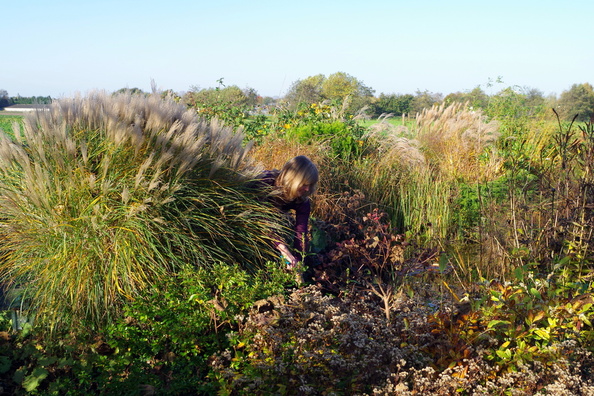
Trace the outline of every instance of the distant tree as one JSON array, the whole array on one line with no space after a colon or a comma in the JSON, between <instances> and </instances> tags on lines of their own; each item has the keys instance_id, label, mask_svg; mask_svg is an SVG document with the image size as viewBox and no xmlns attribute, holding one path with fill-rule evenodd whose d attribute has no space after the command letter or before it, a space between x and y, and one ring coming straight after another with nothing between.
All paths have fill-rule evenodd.
<instances>
[{"instance_id":1,"label":"distant tree","mask_svg":"<svg viewBox=\"0 0 594 396\"><path fill-rule=\"evenodd\" d=\"M542 115L544 111L544 99L539 90L514 86L505 88L496 94L490 97L489 104L485 112L487 116L500 122L500 131L504 137L511 136L518 136L529 131L532 127L531 120L538 116Z\"/></svg>"},{"instance_id":2,"label":"distant tree","mask_svg":"<svg viewBox=\"0 0 594 396\"><path fill-rule=\"evenodd\" d=\"M217 118L233 128L245 127L245 122L250 116L253 110L258 106L260 98L256 90L251 88L241 89L237 85L227 86L223 84L222 79L218 79L219 86L212 88L202 89L198 87L192 87L181 99L188 107L195 108L199 115L208 119Z\"/></svg>"},{"instance_id":3,"label":"distant tree","mask_svg":"<svg viewBox=\"0 0 594 396\"><path fill-rule=\"evenodd\" d=\"M544 105L545 101L544 93L541 91L535 88L524 88L524 93L526 96L526 103L531 107L536 107Z\"/></svg>"},{"instance_id":4,"label":"distant tree","mask_svg":"<svg viewBox=\"0 0 594 396\"><path fill-rule=\"evenodd\" d=\"M235 108L242 108L240 109L252 108L258 103L258 96L257 91L251 88L241 89L235 85L227 86L213 88L201 89L193 86L190 91L183 96L183 101L190 106L199 108L204 107L212 108L216 107Z\"/></svg>"},{"instance_id":5,"label":"distant tree","mask_svg":"<svg viewBox=\"0 0 594 396\"><path fill-rule=\"evenodd\" d=\"M459 92L450 94L445 97L444 101L447 106L455 102L462 103L468 102L469 106L476 108L486 109L488 105L489 101L489 97L483 90L479 85L470 91L463 93Z\"/></svg>"},{"instance_id":6,"label":"distant tree","mask_svg":"<svg viewBox=\"0 0 594 396\"><path fill-rule=\"evenodd\" d=\"M148 95L144 91L139 88L135 88L122 88L114 92L114 94L130 93L133 94Z\"/></svg>"},{"instance_id":7,"label":"distant tree","mask_svg":"<svg viewBox=\"0 0 594 396\"><path fill-rule=\"evenodd\" d=\"M344 72L338 72L326 77L321 74L309 77L303 80L299 80L293 83L289 91L285 96L285 101L292 107L296 108L302 103L317 103L326 100L328 100L338 105L343 105L348 99L349 112L353 113L370 103L373 97L374 90L366 86L360 81L354 77Z\"/></svg>"},{"instance_id":8,"label":"distant tree","mask_svg":"<svg viewBox=\"0 0 594 396\"><path fill-rule=\"evenodd\" d=\"M326 100L328 99L338 104L343 104L345 100L349 100L348 106L351 113L354 113L366 106L370 104L373 97L374 90L372 88L368 87L356 78L344 72L338 72L329 76L322 84L322 94Z\"/></svg>"},{"instance_id":9,"label":"distant tree","mask_svg":"<svg viewBox=\"0 0 594 396\"><path fill-rule=\"evenodd\" d=\"M526 97L521 93L517 87L506 87L496 94L492 96L487 110L487 114L492 117L500 119L518 119L525 113L526 109L525 102L526 104Z\"/></svg>"},{"instance_id":10,"label":"distant tree","mask_svg":"<svg viewBox=\"0 0 594 396\"><path fill-rule=\"evenodd\" d=\"M246 99L246 106L252 107L252 108L256 105L261 103L261 98L256 89L249 87L247 87L242 90L242 92Z\"/></svg>"},{"instance_id":11,"label":"distant tree","mask_svg":"<svg viewBox=\"0 0 594 396\"><path fill-rule=\"evenodd\" d=\"M587 83L581 84L573 84L569 90L562 92L556 106L558 112L564 119L568 120L573 118L577 114L577 121L589 121L594 119L594 90L591 84Z\"/></svg>"},{"instance_id":12,"label":"distant tree","mask_svg":"<svg viewBox=\"0 0 594 396\"><path fill-rule=\"evenodd\" d=\"M8 93L6 90L0 89L0 108L3 108L9 105L9 98Z\"/></svg>"},{"instance_id":13,"label":"distant tree","mask_svg":"<svg viewBox=\"0 0 594 396\"><path fill-rule=\"evenodd\" d=\"M410 114L412 109L412 104L415 97L411 94L386 94L382 93L371 105L371 112L376 118L384 114L391 114L394 116L400 116L404 114Z\"/></svg>"},{"instance_id":14,"label":"distant tree","mask_svg":"<svg viewBox=\"0 0 594 396\"><path fill-rule=\"evenodd\" d=\"M348 96L352 96L358 94L360 89L363 85L355 78L343 72L338 72L331 75L322 82L322 95L327 99L338 101L342 101Z\"/></svg>"},{"instance_id":15,"label":"distant tree","mask_svg":"<svg viewBox=\"0 0 594 396\"><path fill-rule=\"evenodd\" d=\"M50 104L52 103L52 99L51 96L44 96L46 97L41 96L37 96L34 100L34 104Z\"/></svg>"},{"instance_id":16,"label":"distant tree","mask_svg":"<svg viewBox=\"0 0 594 396\"><path fill-rule=\"evenodd\" d=\"M455 92L447 95L444 99L444 103L447 107L448 106L454 103L463 103L467 101L466 98L466 94L461 92Z\"/></svg>"},{"instance_id":17,"label":"distant tree","mask_svg":"<svg viewBox=\"0 0 594 396\"><path fill-rule=\"evenodd\" d=\"M545 109L545 105L546 101L543 94L540 90L534 88L513 86L505 88L490 98L486 113L491 116L500 119L508 119L513 118L517 120L522 119L527 119L543 113Z\"/></svg>"},{"instance_id":18,"label":"distant tree","mask_svg":"<svg viewBox=\"0 0 594 396\"><path fill-rule=\"evenodd\" d=\"M261 104L268 106L275 104L277 101L277 99L273 97L267 96L263 96L265 97L261 97L260 100Z\"/></svg>"},{"instance_id":19,"label":"distant tree","mask_svg":"<svg viewBox=\"0 0 594 396\"><path fill-rule=\"evenodd\" d=\"M488 107L490 98L489 97L480 86L477 86L468 93L468 99L469 105L475 108L485 109Z\"/></svg>"},{"instance_id":20,"label":"distant tree","mask_svg":"<svg viewBox=\"0 0 594 396\"><path fill-rule=\"evenodd\" d=\"M322 86L325 79L325 75L319 74L317 75L308 77L302 80L295 81L285 96L285 101L292 107L296 107L301 103L317 103L323 101Z\"/></svg>"},{"instance_id":21,"label":"distant tree","mask_svg":"<svg viewBox=\"0 0 594 396\"><path fill-rule=\"evenodd\" d=\"M170 98L174 100L174 101L178 103L180 102L182 98L173 90L171 89L166 89L168 90L164 90L159 93L161 97L161 98L165 99L166 98Z\"/></svg>"},{"instance_id":22,"label":"distant tree","mask_svg":"<svg viewBox=\"0 0 594 396\"><path fill-rule=\"evenodd\" d=\"M44 96L23 97L19 95L18 96L9 98L9 105L14 104L51 104L53 99L49 96L43 97Z\"/></svg>"},{"instance_id":23,"label":"distant tree","mask_svg":"<svg viewBox=\"0 0 594 396\"><path fill-rule=\"evenodd\" d=\"M434 104L439 103L443 100L443 95L440 93L432 93L426 90L424 91L417 90L414 97L411 110L412 113L415 114L421 113L423 109L427 108L431 108Z\"/></svg>"}]
</instances>

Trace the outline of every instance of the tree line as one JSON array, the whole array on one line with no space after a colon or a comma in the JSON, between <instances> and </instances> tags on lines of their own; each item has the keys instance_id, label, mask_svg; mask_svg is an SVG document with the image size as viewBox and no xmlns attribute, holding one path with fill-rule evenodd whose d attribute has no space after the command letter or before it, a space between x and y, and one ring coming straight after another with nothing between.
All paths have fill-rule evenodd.
<instances>
[{"instance_id":1,"label":"tree line","mask_svg":"<svg viewBox=\"0 0 594 396\"><path fill-rule=\"evenodd\" d=\"M52 100L51 96L40 96L24 97L19 95L15 96L9 96L8 92L4 89L0 89L0 108L18 104L51 104Z\"/></svg>"},{"instance_id":2,"label":"tree line","mask_svg":"<svg viewBox=\"0 0 594 396\"><path fill-rule=\"evenodd\" d=\"M193 107L214 109L243 108L248 112L255 108L267 108L271 105L297 110L305 104L325 102L339 106L351 114L358 114L371 118L379 117L383 115L400 116L405 115L414 117L424 109L442 103L450 105L456 102L467 103L474 108L484 110L487 115L494 109L500 110L502 106L513 102L513 109L522 109L528 116L553 109L565 120L570 120L577 116L576 120L584 122L594 119L594 87L589 83L574 84L567 90L562 92L559 97L553 95L545 97L542 91L534 88L516 86L503 88L493 95L488 95L483 87L478 86L471 90L452 93L445 96L440 93L418 90L414 93L382 93L378 96L374 95L375 91L356 78L343 72L338 72L327 77L322 74L308 77L294 82L283 98L262 97L252 88L242 89L235 85L225 86L220 78L218 87L202 89L196 86L177 99ZM488 88L503 83L500 78L487 84Z\"/></svg>"},{"instance_id":3,"label":"tree line","mask_svg":"<svg viewBox=\"0 0 594 396\"><path fill-rule=\"evenodd\" d=\"M445 96L440 93L418 90L414 93L385 93L375 96L375 90L367 86L357 78L343 72L338 72L327 76L320 74L294 81L283 98L261 97L254 88L241 88L236 85L225 85L223 78L219 79L217 87L201 88L193 85L188 92L179 94L171 90L165 91L161 94L174 96L176 100L189 106L204 110L208 114L216 115L226 112L234 113L238 117L244 117L255 112L265 111L275 106L296 110L305 104L326 102L339 107L351 114L359 114L366 117L375 118L383 115L400 116L405 115L413 117L424 109L442 103L449 105L456 102L468 103L471 107L483 109L488 114L491 107L500 106L502 102L514 101L516 108L521 108L533 114L553 108L563 119L570 120L577 116L576 120L584 122L594 119L594 87L589 83L574 84L567 90L562 92L558 98L554 95L546 97L539 89L515 86L502 89L494 95L488 95L482 87L478 86L471 90L452 93ZM0 108L14 104L51 104L51 97L10 97L6 91L0 89ZM115 92L128 92L145 94L140 88L123 88ZM489 81L487 87L503 83L499 77L495 82Z\"/></svg>"}]
</instances>

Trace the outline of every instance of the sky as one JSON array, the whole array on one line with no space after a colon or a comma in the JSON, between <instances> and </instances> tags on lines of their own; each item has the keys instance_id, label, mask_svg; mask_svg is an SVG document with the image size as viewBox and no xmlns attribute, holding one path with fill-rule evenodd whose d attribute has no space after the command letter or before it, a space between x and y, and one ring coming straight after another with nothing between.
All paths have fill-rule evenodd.
<instances>
[{"instance_id":1,"label":"sky","mask_svg":"<svg viewBox=\"0 0 594 396\"><path fill-rule=\"evenodd\" d=\"M0 0L0 25L3 30L0 60L0 90L6 90L10 96L48 96L62 98L98 90L114 91L123 88L139 88L150 93L153 84L160 90L171 89L180 93L195 89L217 87L221 78L224 85L255 89L262 96L280 97L287 93L294 82L317 74L347 73L380 94L413 94L420 90L444 94L469 91L479 86L490 95L506 88L537 89L545 95L559 95L575 84L594 83L594 0L501 0L497 1L379 0L352 1L318 0L283 1L195 0Z\"/></svg>"}]
</instances>

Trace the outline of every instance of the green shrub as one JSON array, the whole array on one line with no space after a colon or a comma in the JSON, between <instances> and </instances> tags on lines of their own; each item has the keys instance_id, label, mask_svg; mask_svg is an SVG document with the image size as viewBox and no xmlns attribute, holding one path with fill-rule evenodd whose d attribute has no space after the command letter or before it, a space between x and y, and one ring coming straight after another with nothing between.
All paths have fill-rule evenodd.
<instances>
[{"instance_id":1,"label":"green shrub","mask_svg":"<svg viewBox=\"0 0 594 396\"><path fill-rule=\"evenodd\" d=\"M111 96L95 92L87 97L60 101L52 105L51 111L35 113L26 117L23 129L16 132L15 141L4 135L0 137L0 241L3 258L0 271L5 280L23 286L38 319L51 327L66 325L74 327L85 321L95 325L111 321L123 302L133 299L156 281L186 266L207 266L221 260L232 262L239 259L248 268L257 268L271 255L269 241L271 230L277 223L273 213L238 188L252 172L242 141L244 137L214 121L206 122L180 104L157 97L126 94Z\"/></svg>"},{"instance_id":2,"label":"green shrub","mask_svg":"<svg viewBox=\"0 0 594 396\"><path fill-rule=\"evenodd\" d=\"M294 139L303 144L314 144L321 141L327 141L332 150L333 155L344 160L348 160L359 156L363 143L360 131L352 128L347 124L341 121L335 121L330 123L314 123L301 125L287 129L286 136L290 139Z\"/></svg>"},{"instance_id":3,"label":"green shrub","mask_svg":"<svg viewBox=\"0 0 594 396\"><path fill-rule=\"evenodd\" d=\"M521 370L523 365L541 362L545 365L562 357L568 348L575 350L582 348L591 350L593 330L591 320L594 301L591 296L592 286L570 282L556 274L551 274L545 279L536 277L530 265L515 269L516 281L503 284L494 280L481 289L481 297L469 303L472 309L464 315L460 315L455 323L443 323L443 313L438 313L431 318L436 327L433 333L438 334L442 333L461 341L458 345L474 345L477 351L481 352L486 360L494 362L500 371L515 372ZM449 365L452 357L463 351L455 351L442 362Z\"/></svg>"},{"instance_id":4,"label":"green shrub","mask_svg":"<svg viewBox=\"0 0 594 396\"><path fill-rule=\"evenodd\" d=\"M237 265L217 263L212 266L186 270L165 279L143 292L136 301L125 304L121 317L98 333L79 332L77 336L63 332L54 339L45 339L33 333L13 335L10 343L0 341L0 374L5 391L13 390L15 394L27 391L53 395L130 394L153 391L160 395L199 394L213 394L218 386L207 378L211 370L210 359L216 352L229 346L227 334L248 311L255 301L283 293L285 285L291 282L292 274L283 270L277 263L269 262L261 270L251 273ZM2 372L4 359L8 368Z\"/></svg>"},{"instance_id":5,"label":"green shrub","mask_svg":"<svg viewBox=\"0 0 594 396\"><path fill-rule=\"evenodd\" d=\"M497 206L506 205L511 194L518 198L522 197L524 201L529 201L536 195L536 176L524 170L518 170L514 173L510 172L492 181L488 181L483 184L472 185L464 183L460 183L457 187L457 193L453 203L452 221L458 232L461 236L473 240L477 240L477 229L480 224L480 219L486 217L493 217L488 212L490 208ZM495 220L489 223L494 224Z\"/></svg>"},{"instance_id":6,"label":"green shrub","mask_svg":"<svg viewBox=\"0 0 594 396\"><path fill-rule=\"evenodd\" d=\"M354 117L346 114L345 109L330 105L325 102L309 104L303 102L296 111L280 108L270 117L268 127L273 134L285 135L286 139L301 144L311 144L315 145L326 144L332 149L328 156L347 161L357 158L362 153L364 129Z\"/></svg>"}]
</instances>

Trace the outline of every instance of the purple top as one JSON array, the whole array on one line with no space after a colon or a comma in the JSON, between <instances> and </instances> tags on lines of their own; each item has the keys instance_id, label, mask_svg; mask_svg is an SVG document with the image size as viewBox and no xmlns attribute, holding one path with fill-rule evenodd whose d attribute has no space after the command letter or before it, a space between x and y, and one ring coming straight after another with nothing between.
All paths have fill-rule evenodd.
<instances>
[{"instance_id":1,"label":"purple top","mask_svg":"<svg viewBox=\"0 0 594 396\"><path fill-rule=\"evenodd\" d=\"M287 202L279 198L272 197L270 201L275 207L284 212L291 210L295 210L295 223L294 227L295 233L295 238L292 246L299 252L304 252L307 247L308 239L308 225L311 209L311 202L309 198L302 199L297 199ZM266 185L273 187L280 172L277 169L272 171L264 171L259 179L266 183Z\"/></svg>"}]
</instances>

